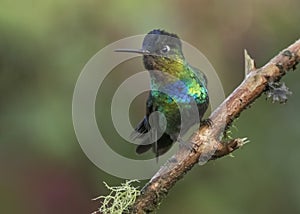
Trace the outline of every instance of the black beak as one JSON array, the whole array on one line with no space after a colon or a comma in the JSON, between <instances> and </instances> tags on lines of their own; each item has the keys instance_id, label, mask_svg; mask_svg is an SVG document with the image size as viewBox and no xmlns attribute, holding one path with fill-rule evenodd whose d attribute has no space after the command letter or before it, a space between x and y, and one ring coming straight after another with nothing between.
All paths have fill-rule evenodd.
<instances>
[{"instance_id":1,"label":"black beak","mask_svg":"<svg viewBox=\"0 0 300 214\"><path fill-rule=\"evenodd\" d=\"M147 55L151 53L147 50L139 49L117 49L113 51L117 52L121 52L132 53L136 53L144 55Z\"/></svg>"}]
</instances>

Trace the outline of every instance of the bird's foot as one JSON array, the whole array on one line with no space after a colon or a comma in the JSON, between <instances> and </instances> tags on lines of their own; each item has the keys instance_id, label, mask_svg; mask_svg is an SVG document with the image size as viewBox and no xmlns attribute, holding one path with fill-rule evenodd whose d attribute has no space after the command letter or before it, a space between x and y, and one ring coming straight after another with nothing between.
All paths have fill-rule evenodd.
<instances>
[{"instance_id":1,"label":"bird's foot","mask_svg":"<svg viewBox=\"0 0 300 214\"><path fill-rule=\"evenodd\" d=\"M184 141L181 137L178 137L177 141L181 147L182 148L184 148L190 151L196 152L195 146L193 145L196 145L192 142L188 142Z\"/></svg>"},{"instance_id":2,"label":"bird's foot","mask_svg":"<svg viewBox=\"0 0 300 214\"><path fill-rule=\"evenodd\" d=\"M213 123L211 119L209 118L205 119L200 121L201 126L205 126L212 127L213 125Z\"/></svg>"}]
</instances>

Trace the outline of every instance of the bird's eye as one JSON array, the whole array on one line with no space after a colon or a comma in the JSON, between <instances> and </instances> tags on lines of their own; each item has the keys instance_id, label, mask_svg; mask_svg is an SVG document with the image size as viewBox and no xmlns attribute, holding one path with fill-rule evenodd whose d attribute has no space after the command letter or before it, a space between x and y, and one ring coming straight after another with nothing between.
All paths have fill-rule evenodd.
<instances>
[{"instance_id":1,"label":"bird's eye","mask_svg":"<svg viewBox=\"0 0 300 214\"><path fill-rule=\"evenodd\" d=\"M170 47L167 45L165 45L161 50L162 53L168 53L170 51Z\"/></svg>"}]
</instances>

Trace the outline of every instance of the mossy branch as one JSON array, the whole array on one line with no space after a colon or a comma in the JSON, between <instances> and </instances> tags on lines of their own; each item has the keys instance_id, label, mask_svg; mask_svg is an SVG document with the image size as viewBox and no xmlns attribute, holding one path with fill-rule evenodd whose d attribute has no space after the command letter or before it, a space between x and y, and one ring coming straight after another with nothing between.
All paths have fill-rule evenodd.
<instances>
[{"instance_id":1,"label":"mossy branch","mask_svg":"<svg viewBox=\"0 0 300 214\"><path fill-rule=\"evenodd\" d=\"M193 144L193 148L191 151L186 149L179 150L172 158L163 165L160 169L144 187L140 195L131 208L131 213L149 213L157 209L162 200L179 179L180 179L197 163L204 157L208 157L205 161L215 159L229 154L242 146L247 142L245 138L241 139L235 139L225 143L221 141L224 131L240 113L264 92L268 91L268 97L273 97L273 101L286 102L286 94L290 93L284 85L278 84L278 81L290 70L295 69L300 60L300 39L289 47L277 55L264 66L256 70L254 62L245 51L245 79L211 115L210 119L213 125L211 126L202 126L190 139Z\"/></svg>"}]
</instances>

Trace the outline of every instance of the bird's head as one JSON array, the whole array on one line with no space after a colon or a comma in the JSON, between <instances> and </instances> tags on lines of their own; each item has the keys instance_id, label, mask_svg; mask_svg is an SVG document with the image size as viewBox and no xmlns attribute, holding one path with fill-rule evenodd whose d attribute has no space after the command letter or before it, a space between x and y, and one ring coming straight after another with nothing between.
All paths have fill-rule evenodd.
<instances>
[{"instance_id":1,"label":"bird's head","mask_svg":"<svg viewBox=\"0 0 300 214\"><path fill-rule=\"evenodd\" d=\"M169 33L163 30L157 30L157 29L149 32L145 37L142 45L142 49L117 49L116 52L125 52L138 53L143 55L143 59L144 63L146 69L150 70L157 69L161 69L161 67L173 64L174 63L181 63L185 60L182 51L182 45L179 37L175 34Z\"/></svg>"}]
</instances>

